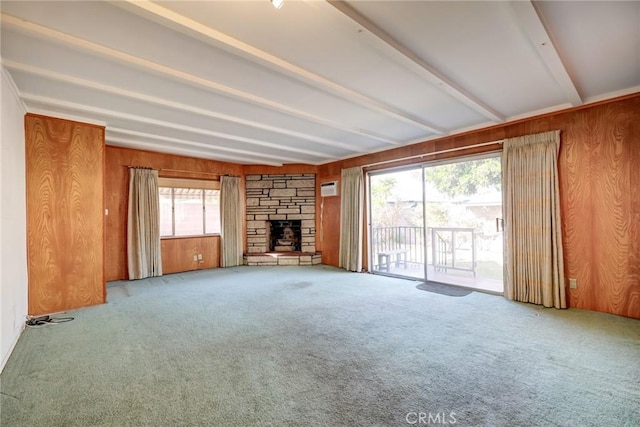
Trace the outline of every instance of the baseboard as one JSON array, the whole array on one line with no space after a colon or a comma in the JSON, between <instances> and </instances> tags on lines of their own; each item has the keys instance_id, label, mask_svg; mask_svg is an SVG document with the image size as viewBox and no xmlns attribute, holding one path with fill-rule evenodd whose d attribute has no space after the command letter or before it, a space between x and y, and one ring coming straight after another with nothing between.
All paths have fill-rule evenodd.
<instances>
[{"instance_id":1,"label":"baseboard","mask_svg":"<svg viewBox=\"0 0 640 427\"><path fill-rule=\"evenodd\" d=\"M0 365L0 374L2 373L17 343L25 329L25 323L23 322L17 335L13 341L7 353L3 359Z\"/></svg>"}]
</instances>

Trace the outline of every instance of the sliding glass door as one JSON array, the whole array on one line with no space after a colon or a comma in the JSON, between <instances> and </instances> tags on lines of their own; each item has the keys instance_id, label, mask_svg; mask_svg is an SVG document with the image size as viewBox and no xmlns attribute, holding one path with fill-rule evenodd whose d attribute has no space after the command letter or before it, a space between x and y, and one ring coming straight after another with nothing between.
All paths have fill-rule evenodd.
<instances>
[{"instance_id":1,"label":"sliding glass door","mask_svg":"<svg viewBox=\"0 0 640 427\"><path fill-rule=\"evenodd\" d=\"M489 157L467 159L441 164L424 164L425 192L426 253L427 279L431 281L456 285L496 292L503 292L503 247L502 224L501 161L497 155Z\"/></svg>"},{"instance_id":2,"label":"sliding glass door","mask_svg":"<svg viewBox=\"0 0 640 427\"><path fill-rule=\"evenodd\" d=\"M377 174L369 174L369 217L370 221L369 234L370 249L369 254L370 271L377 273L420 279L424 279L424 266L423 191L423 178L421 166L408 169L387 171Z\"/></svg>"},{"instance_id":3,"label":"sliding glass door","mask_svg":"<svg viewBox=\"0 0 640 427\"><path fill-rule=\"evenodd\" d=\"M502 293L503 263L501 169L501 162L498 154L464 159L445 163L433 163L407 169L385 171L369 174L369 266L371 272L444 283Z\"/></svg>"}]
</instances>

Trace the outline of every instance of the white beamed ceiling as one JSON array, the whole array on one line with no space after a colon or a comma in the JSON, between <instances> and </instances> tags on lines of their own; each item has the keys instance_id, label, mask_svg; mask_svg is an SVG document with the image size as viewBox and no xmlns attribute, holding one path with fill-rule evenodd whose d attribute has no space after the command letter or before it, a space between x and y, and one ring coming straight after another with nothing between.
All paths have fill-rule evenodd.
<instances>
[{"instance_id":1,"label":"white beamed ceiling","mask_svg":"<svg viewBox=\"0 0 640 427\"><path fill-rule=\"evenodd\" d=\"M422 141L640 91L640 1L504 2L363 1L337 2L287 0L279 11L266 0L254 1L119 1L113 2L1 1L1 64L13 79L27 111L106 125L106 144L246 164L324 163Z\"/></svg>"}]
</instances>

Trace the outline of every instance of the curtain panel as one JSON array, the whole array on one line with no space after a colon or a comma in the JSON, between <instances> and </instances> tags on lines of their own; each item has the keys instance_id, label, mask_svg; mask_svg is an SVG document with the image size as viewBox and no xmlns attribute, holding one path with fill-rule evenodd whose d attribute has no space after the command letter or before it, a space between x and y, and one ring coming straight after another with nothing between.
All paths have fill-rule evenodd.
<instances>
[{"instance_id":1,"label":"curtain panel","mask_svg":"<svg viewBox=\"0 0 640 427\"><path fill-rule=\"evenodd\" d=\"M129 172L129 192L127 237L128 271L130 280L146 278L147 277L162 276L162 267L160 238L159 213L158 170L131 168Z\"/></svg>"},{"instance_id":2,"label":"curtain panel","mask_svg":"<svg viewBox=\"0 0 640 427\"><path fill-rule=\"evenodd\" d=\"M358 272L362 270L362 231L363 225L364 191L363 174L360 166L342 170L341 197L340 234L339 257L339 266L348 270Z\"/></svg>"},{"instance_id":3,"label":"curtain panel","mask_svg":"<svg viewBox=\"0 0 640 427\"><path fill-rule=\"evenodd\" d=\"M558 172L557 164L560 145L560 130L514 138L505 139L503 150L503 191L505 218L506 270L505 296L512 300L537 304L547 307L566 308Z\"/></svg>"},{"instance_id":4,"label":"curtain panel","mask_svg":"<svg viewBox=\"0 0 640 427\"><path fill-rule=\"evenodd\" d=\"M221 267L230 267L242 265L243 261L242 222L243 218L242 216L240 188L240 177L222 176L221 179L220 200L221 220Z\"/></svg>"}]
</instances>

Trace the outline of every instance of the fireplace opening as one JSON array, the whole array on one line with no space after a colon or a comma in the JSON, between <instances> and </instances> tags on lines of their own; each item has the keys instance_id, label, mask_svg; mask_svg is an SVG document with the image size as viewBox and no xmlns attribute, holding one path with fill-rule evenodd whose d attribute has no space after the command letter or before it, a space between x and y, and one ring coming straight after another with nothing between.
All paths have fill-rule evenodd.
<instances>
[{"instance_id":1,"label":"fireplace opening","mask_svg":"<svg viewBox=\"0 0 640 427\"><path fill-rule=\"evenodd\" d=\"M294 252L301 251L301 220L271 220L267 222L268 226L267 227L269 247L269 251L276 252Z\"/></svg>"}]
</instances>

